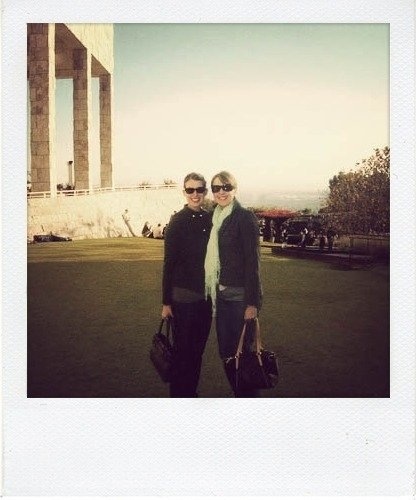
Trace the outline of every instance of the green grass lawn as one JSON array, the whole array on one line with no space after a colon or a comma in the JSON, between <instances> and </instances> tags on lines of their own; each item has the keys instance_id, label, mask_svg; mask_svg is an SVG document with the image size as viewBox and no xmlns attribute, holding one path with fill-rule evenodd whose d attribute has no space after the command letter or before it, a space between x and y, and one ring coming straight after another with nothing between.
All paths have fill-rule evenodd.
<instances>
[{"instance_id":1,"label":"green grass lawn","mask_svg":"<svg viewBox=\"0 0 416 500\"><path fill-rule=\"evenodd\" d=\"M168 386L161 382L151 364L148 354L151 338L160 321L163 241L138 238L118 238L28 245L28 397L168 397ZM266 347L277 352L281 370L281 378L277 387L263 392L263 397L389 397L389 267L377 266L370 269L343 270L322 262L272 256L270 249L262 249L262 279L264 291L264 304L260 318L263 340ZM200 397L232 397L218 357L214 325L206 349L199 390Z\"/></svg>"}]
</instances>

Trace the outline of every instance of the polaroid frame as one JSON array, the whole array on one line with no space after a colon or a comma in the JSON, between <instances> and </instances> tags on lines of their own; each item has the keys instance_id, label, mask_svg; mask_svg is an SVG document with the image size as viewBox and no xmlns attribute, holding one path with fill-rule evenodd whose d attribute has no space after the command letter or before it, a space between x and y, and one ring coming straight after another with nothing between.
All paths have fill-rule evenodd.
<instances>
[{"instance_id":1,"label":"polaroid frame","mask_svg":"<svg viewBox=\"0 0 416 500\"><path fill-rule=\"evenodd\" d=\"M141 495L232 495L245 496L376 495L411 496L414 490L415 345L414 341L415 265L415 233L409 230L409 221L415 221L414 131L414 3L410 0L329 1L218 1L206 2L158 0L114 2L109 0L64 3L41 0L37 2L4 0L2 11L2 154L3 238L12 234L3 245L3 495L27 495ZM83 23L93 22L278 23L389 23L391 28L391 137L392 165L391 188L392 211L391 288L391 397L382 399L294 399L227 401L215 399L202 399L195 401L156 399L127 400L26 399L26 203L26 23L64 21Z\"/></svg>"}]
</instances>

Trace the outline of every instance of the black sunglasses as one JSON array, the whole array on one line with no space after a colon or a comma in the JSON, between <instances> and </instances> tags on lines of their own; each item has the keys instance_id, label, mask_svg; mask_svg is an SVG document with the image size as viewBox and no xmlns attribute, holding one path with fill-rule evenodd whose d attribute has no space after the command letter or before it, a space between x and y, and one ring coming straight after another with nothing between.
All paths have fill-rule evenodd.
<instances>
[{"instance_id":1,"label":"black sunglasses","mask_svg":"<svg viewBox=\"0 0 416 500\"><path fill-rule=\"evenodd\" d=\"M206 190L206 188L204 187L193 188L187 187L189 188L184 188L185 193L188 194L192 194L196 191L199 194L203 194Z\"/></svg>"},{"instance_id":2,"label":"black sunglasses","mask_svg":"<svg viewBox=\"0 0 416 500\"><path fill-rule=\"evenodd\" d=\"M222 191L228 192L232 191L234 188L232 184L228 183L221 185L211 185L211 189L213 193L217 193L222 189L224 190Z\"/></svg>"}]
</instances>

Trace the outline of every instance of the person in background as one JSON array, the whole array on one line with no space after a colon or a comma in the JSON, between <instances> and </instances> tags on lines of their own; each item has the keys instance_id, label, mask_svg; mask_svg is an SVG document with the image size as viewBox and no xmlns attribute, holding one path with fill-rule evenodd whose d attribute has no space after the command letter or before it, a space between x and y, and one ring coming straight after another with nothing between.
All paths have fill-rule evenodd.
<instances>
[{"instance_id":1,"label":"person in background","mask_svg":"<svg viewBox=\"0 0 416 500\"><path fill-rule=\"evenodd\" d=\"M125 209L124 214L123 212L122 216L123 219L126 223L130 221L130 216L128 212L128 209Z\"/></svg>"},{"instance_id":2,"label":"person in background","mask_svg":"<svg viewBox=\"0 0 416 500\"><path fill-rule=\"evenodd\" d=\"M162 229L161 223L157 223L159 224L154 228L153 233L153 237L156 239L161 239L163 238Z\"/></svg>"},{"instance_id":3,"label":"person in background","mask_svg":"<svg viewBox=\"0 0 416 500\"><path fill-rule=\"evenodd\" d=\"M150 237L150 236L152 233L151 226L150 228L149 222L146 221L143 227L142 232L142 236L145 237Z\"/></svg>"},{"instance_id":4,"label":"person in background","mask_svg":"<svg viewBox=\"0 0 416 500\"><path fill-rule=\"evenodd\" d=\"M287 246L288 232L287 228L285 227L284 226L281 232L281 236L282 248L285 248Z\"/></svg>"},{"instance_id":5,"label":"person in background","mask_svg":"<svg viewBox=\"0 0 416 500\"><path fill-rule=\"evenodd\" d=\"M298 246L304 248L306 247L306 240L308 232L308 229L305 227L301 230L300 235L300 242Z\"/></svg>"},{"instance_id":6,"label":"person in background","mask_svg":"<svg viewBox=\"0 0 416 500\"><path fill-rule=\"evenodd\" d=\"M267 218L265 220L265 224L263 230L263 240L264 242L268 242L271 241L272 235L272 231L271 220Z\"/></svg>"},{"instance_id":7,"label":"person in background","mask_svg":"<svg viewBox=\"0 0 416 500\"><path fill-rule=\"evenodd\" d=\"M122 215L123 220L127 227L131 235L134 237L136 236L130 224L130 216L127 208L124 212Z\"/></svg>"},{"instance_id":8,"label":"person in background","mask_svg":"<svg viewBox=\"0 0 416 500\"><path fill-rule=\"evenodd\" d=\"M213 212L212 227L205 260L205 284L207 297L211 297L215 311L217 336L220 356L225 363L236 354L238 342L245 322L252 324L257 316L261 307L262 293L260 278L259 234L257 219L254 214L241 206L235 197L237 186L236 180L229 172L221 171L213 177L211 184L214 200L217 204ZM252 349L254 328L248 328L243 349ZM234 393L236 397L258 397L258 391L239 390Z\"/></svg>"},{"instance_id":9,"label":"person in background","mask_svg":"<svg viewBox=\"0 0 416 500\"><path fill-rule=\"evenodd\" d=\"M172 377L170 385L170 397L197 397L197 388L200 376L203 354L210 330L212 318L211 300L205 298L204 261L211 228L211 215L201 208L207 192L205 178L197 173L190 173L185 177L183 192L187 202L184 208L172 216L166 229L164 243L164 258L162 288L163 292L162 318L173 318L173 354Z\"/></svg>"},{"instance_id":10,"label":"person in background","mask_svg":"<svg viewBox=\"0 0 416 500\"><path fill-rule=\"evenodd\" d=\"M333 251L333 247L334 241L336 234L335 230L331 227L330 227L327 232L327 236L328 248L328 252L332 252Z\"/></svg>"}]
</instances>

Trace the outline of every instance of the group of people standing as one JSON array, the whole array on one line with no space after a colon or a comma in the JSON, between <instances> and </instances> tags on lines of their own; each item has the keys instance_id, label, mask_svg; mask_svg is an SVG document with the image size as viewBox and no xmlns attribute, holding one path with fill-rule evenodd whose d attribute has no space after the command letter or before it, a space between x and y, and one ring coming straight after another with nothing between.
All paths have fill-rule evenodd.
<instances>
[{"instance_id":1,"label":"group of people standing","mask_svg":"<svg viewBox=\"0 0 416 500\"><path fill-rule=\"evenodd\" d=\"M163 239L165 234L166 226L166 224L163 228L160 222L156 226L152 227L150 226L149 222L146 221L142 229L142 236L148 238Z\"/></svg>"},{"instance_id":2,"label":"group of people standing","mask_svg":"<svg viewBox=\"0 0 416 500\"><path fill-rule=\"evenodd\" d=\"M203 203L208 192L206 181L202 175L192 172L185 177L183 192L187 203L184 208L172 216L165 234L162 292L162 318L170 318L173 322L173 363L169 397L197 397L197 389L201 370L203 354L210 330L213 316L215 320L219 354L225 364L226 360L235 355L244 323L256 319L261 306L262 294L260 279L259 233L257 220L253 213L242 207L236 198L237 181L229 172L221 171L212 178L210 186L216 206L212 214L203 209ZM234 393L236 397L258 397L257 391L239 390ZM254 329L247 329L248 333L245 338L244 349L251 349Z\"/></svg>"}]
</instances>

